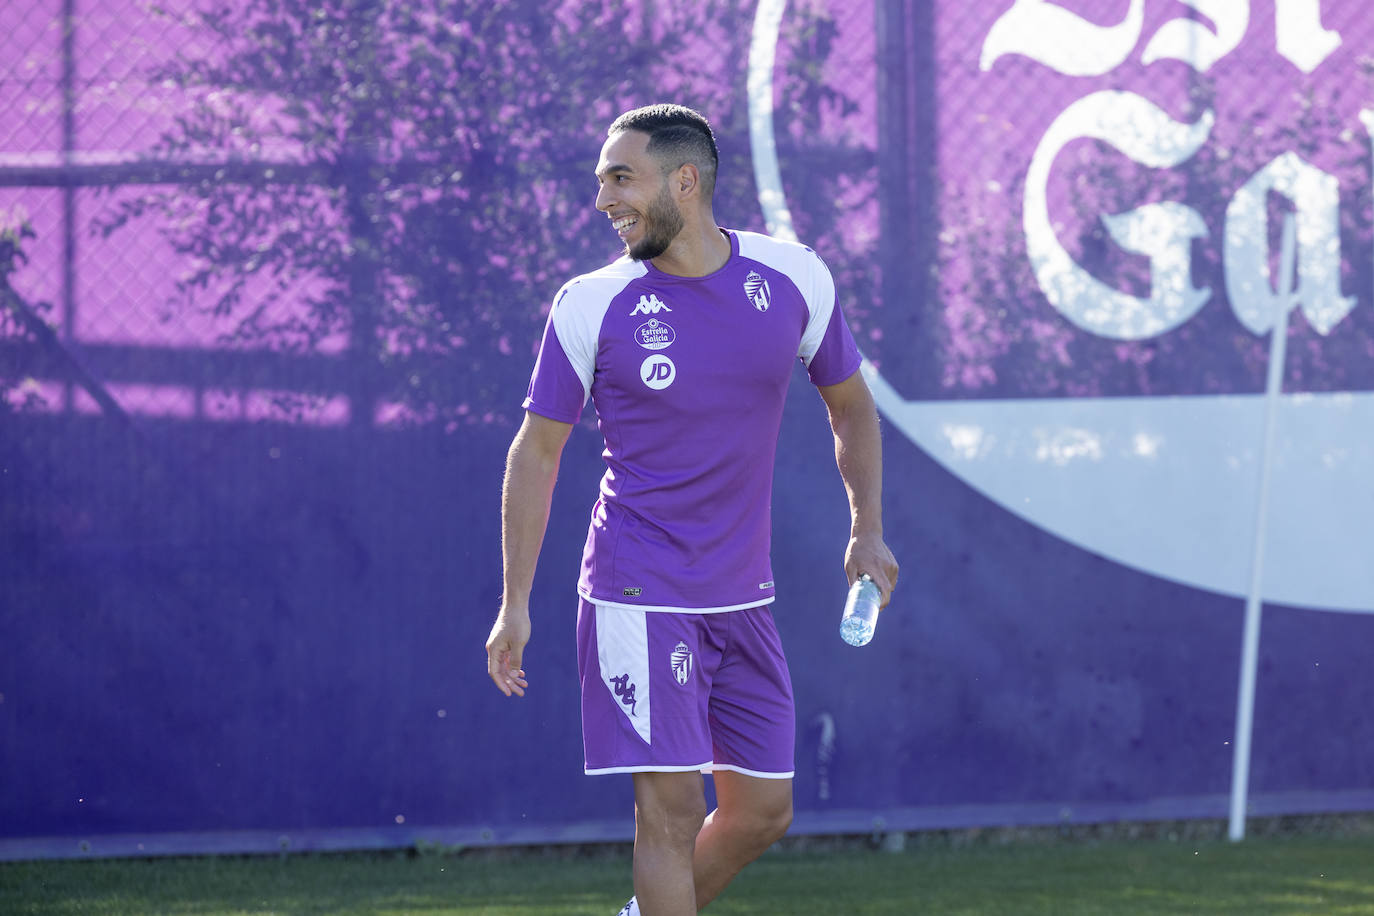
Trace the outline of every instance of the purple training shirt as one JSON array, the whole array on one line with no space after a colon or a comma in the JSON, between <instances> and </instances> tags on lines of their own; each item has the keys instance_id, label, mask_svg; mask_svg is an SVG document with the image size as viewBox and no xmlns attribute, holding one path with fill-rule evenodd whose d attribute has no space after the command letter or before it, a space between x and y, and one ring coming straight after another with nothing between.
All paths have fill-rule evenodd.
<instances>
[{"instance_id":1,"label":"purple training shirt","mask_svg":"<svg viewBox=\"0 0 1374 916\"><path fill-rule=\"evenodd\" d=\"M801 358L817 387L841 383L857 370L861 358L836 302L833 280L821 259L808 247L758 234L731 230L731 258L717 271L705 277L676 277L628 257L566 283L555 299L523 407L555 421L575 423L590 395L605 442L606 470L592 514L578 590L595 603L662 611L719 612L768 603L775 597L770 555L771 492L777 439L794 358Z\"/></svg>"}]
</instances>

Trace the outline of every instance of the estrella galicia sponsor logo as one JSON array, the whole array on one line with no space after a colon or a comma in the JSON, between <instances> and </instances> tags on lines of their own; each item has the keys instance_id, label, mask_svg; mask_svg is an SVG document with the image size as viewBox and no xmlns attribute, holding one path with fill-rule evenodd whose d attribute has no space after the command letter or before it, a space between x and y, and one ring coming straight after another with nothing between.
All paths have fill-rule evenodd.
<instances>
[{"instance_id":1,"label":"estrella galicia sponsor logo","mask_svg":"<svg viewBox=\"0 0 1374 916\"><path fill-rule=\"evenodd\" d=\"M673 310L654 294L647 295L641 295L637 304L630 314L631 316L643 314L650 315L655 315L662 311L670 312Z\"/></svg>"},{"instance_id":2,"label":"estrella galicia sponsor logo","mask_svg":"<svg viewBox=\"0 0 1374 916\"><path fill-rule=\"evenodd\" d=\"M627 597L639 597L642 593L642 587L627 587L622 590L622 594Z\"/></svg>"},{"instance_id":3,"label":"estrella galicia sponsor logo","mask_svg":"<svg viewBox=\"0 0 1374 916\"><path fill-rule=\"evenodd\" d=\"M685 642L680 641L671 652L670 657L671 667L675 678L680 685L686 685L692 674L694 661L692 652Z\"/></svg>"},{"instance_id":4,"label":"estrella galicia sponsor logo","mask_svg":"<svg viewBox=\"0 0 1374 916\"><path fill-rule=\"evenodd\" d=\"M640 376L646 386L654 390L663 390L670 386L675 379L676 373L675 365L670 358L662 354L653 354L646 358L641 365Z\"/></svg>"},{"instance_id":5,"label":"estrella galicia sponsor logo","mask_svg":"<svg viewBox=\"0 0 1374 916\"><path fill-rule=\"evenodd\" d=\"M654 351L665 349L675 341L675 332L672 327L656 318L652 318L647 322L641 325L635 331L636 342L643 348Z\"/></svg>"},{"instance_id":6,"label":"estrella galicia sponsor logo","mask_svg":"<svg viewBox=\"0 0 1374 916\"><path fill-rule=\"evenodd\" d=\"M630 716L635 714L636 700L635 696L636 690L636 685L630 682L630 677L627 673L619 676L612 676L610 680L614 695L618 698L622 705L628 708Z\"/></svg>"},{"instance_id":7,"label":"estrella galicia sponsor logo","mask_svg":"<svg viewBox=\"0 0 1374 916\"><path fill-rule=\"evenodd\" d=\"M757 272L751 270L744 283L744 290L751 303L760 312L766 312L771 304L771 288L768 282Z\"/></svg>"}]
</instances>

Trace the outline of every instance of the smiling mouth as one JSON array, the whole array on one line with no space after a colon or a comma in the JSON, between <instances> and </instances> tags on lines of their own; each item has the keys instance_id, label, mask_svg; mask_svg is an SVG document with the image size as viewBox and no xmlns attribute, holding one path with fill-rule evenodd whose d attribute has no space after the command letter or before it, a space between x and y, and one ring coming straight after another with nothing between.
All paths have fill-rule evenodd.
<instances>
[{"instance_id":1,"label":"smiling mouth","mask_svg":"<svg viewBox=\"0 0 1374 916\"><path fill-rule=\"evenodd\" d=\"M639 222L639 218L635 216L625 216L612 221L612 226L617 232L620 237L624 238L628 231Z\"/></svg>"}]
</instances>

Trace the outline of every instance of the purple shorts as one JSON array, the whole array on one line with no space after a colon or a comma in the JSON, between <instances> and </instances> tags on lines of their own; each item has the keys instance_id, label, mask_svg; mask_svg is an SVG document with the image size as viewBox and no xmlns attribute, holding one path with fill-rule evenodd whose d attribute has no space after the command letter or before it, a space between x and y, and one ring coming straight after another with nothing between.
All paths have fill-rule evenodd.
<instances>
[{"instance_id":1,"label":"purple shorts","mask_svg":"<svg viewBox=\"0 0 1374 916\"><path fill-rule=\"evenodd\" d=\"M794 770L795 712L790 677L772 615L767 604L736 611L701 614L629 610L580 600L577 633L586 773L593 774L650 771L730 770L764 778L792 778Z\"/></svg>"}]
</instances>

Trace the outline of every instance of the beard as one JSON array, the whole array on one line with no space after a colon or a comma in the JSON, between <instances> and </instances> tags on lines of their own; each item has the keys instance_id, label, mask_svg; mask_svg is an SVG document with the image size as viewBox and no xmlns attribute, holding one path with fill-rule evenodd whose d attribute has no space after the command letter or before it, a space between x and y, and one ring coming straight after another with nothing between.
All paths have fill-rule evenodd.
<instances>
[{"instance_id":1,"label":"beard","mask_svg":"<svg viewBox=\"0 0 1374 916\"><path fill-rule=\"evenodd\" d=\"M641 217L644 230L642 241L632 247L627 244L626 252L631 259L639 261L650 260L663 254L682 229L685 223L680 211L669 194L666 182L659 194L650 204L648 209Z\"/></svg>"}]
</instances>

